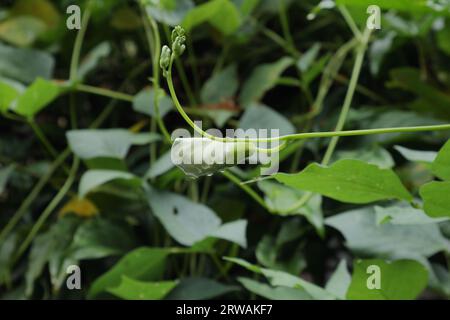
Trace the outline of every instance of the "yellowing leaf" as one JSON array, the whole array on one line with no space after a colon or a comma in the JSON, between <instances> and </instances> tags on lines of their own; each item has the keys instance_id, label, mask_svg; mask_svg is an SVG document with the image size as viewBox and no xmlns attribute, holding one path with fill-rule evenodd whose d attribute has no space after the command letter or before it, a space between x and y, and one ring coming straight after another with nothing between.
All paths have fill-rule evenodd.
<instances>
[{"instance_id":1,"label":"yellowing leaf","mask_svg":"<svg viewBox=\"0 0 450 320\"><path fill-rule=\"evenodd\" d=\"M15 16L32 16L39 19L45 23L49 28L53 28L58 27L61 17L58 11L52 3L51 1L47 0L16 0L11 13Z\"/></svg>"},{"instance_id":2,"label":"yellowing leaf","mask_svg":"<svg viewBox=\"0 0 450 320\"><path fill-rule=\"evenodd\" d=\"M85 198L74 197L68 202L64 206L59 212L59 216L61 217L67 214L72 213L76 215L84 218L88 218L97 215L99 212L98 208L89 200Z\"/></svg>"},{"instance_id":3,"label":"yellowing leaf","mask_svg":"<svg viewBox=\"0 0 450 320\"><path fill-rule=\"evenodd\" d=\"M142 119L129 128L129 132L130 131L134 133L138 133L139 132L147 125L148 121L147 119Z\"/></svg>"},{"instance_id":4,"label":"yellowing leaf","mask_svg":"<svg viewBox=\"0 0 450 320\"><path fill-rule=\"evenodd\" d=\"M33 17L27 16L21 16L12 18L5 21L0 24L0 39L20 47L25 47L29 46L44 32L46 28L45 23L40 20Z\"/></svg>"}]
</instances>

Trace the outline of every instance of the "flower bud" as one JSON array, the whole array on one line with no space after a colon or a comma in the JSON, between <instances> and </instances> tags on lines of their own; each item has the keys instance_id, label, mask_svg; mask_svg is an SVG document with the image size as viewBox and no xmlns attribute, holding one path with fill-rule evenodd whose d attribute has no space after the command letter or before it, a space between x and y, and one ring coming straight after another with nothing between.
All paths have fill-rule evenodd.
<instances>
[{"instance_id":1,"label":"flower bud","mask_svg":"<svg viewBox=\"0 0 450 320\"><path fill-rule=\"evenodd\" d=\"M185 44L186 38L185 36L178 36L173 43L172 48L173 51L175 56L178 57L182 55L186 48Z\"/></svg>"},{"instance_id":2,"label":"flower bud","mask_svg":"<svg viewBox=\"0 0 450 320\"><path fill-rule=\"evenodd\" d=\"M168 68L170 63L171 51L171 50L168 46L164 45L162 48L160 59L160 67L164 70Z\"/></svg>"},{"instance_id":3,"label":"flower bud","mask_svg":"<svg viewBox=\"0 0 450 320\"><path fill-rule=\"evenodd\" d=\"M176 38L180 37L185 36L185 31L181 26L177 26L173 29L171 39L173 44L175 42Z\"/></svg>"}]
</instances>

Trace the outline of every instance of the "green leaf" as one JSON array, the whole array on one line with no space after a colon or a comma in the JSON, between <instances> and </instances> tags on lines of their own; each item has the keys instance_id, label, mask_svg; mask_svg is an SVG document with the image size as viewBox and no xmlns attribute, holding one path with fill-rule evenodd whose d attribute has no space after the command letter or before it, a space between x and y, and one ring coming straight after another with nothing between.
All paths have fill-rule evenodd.
<instances>
[{"instance_id":1,"label":"green leaf","mask_svg":"<svg viewBox=\"0 0 450 320\"><path fill-rule=\"evenodd\" d=\"M410 12L429 12L448 13L449 9L449 5L442 4L438 5L436 1L418 0L410 1L412 0L398 0L394 1L390 0L336 0L336 5L346 5L346 6L363 8L365 10L368 6L373 5L377 5L384 9L393 9Z\"/></svg>"},{"instance_id":2,"label":"green leaf","mask_svg":"<svg viewBox=\"0 0 450 320\"><path fill-rule=\"evenodd\" d=\"M74 259L78 260L89 259L96 259L114 255L122 254L131 249L134 245L133 237L127 229L120 225L104 218L94 218L87 221L80 226L75 233L70 249L70 256Z\"/></svg>"},{"instance_id":3,"label":"green leaf","mask_svg":"<svg viewBox=\"0 0 450 320\"><path fill-rule=\"evenodd\" d=\"M142 145L154 142L160 140L161 137L157 134L153 133L133 133L125 129L103 129L101 130L85 129L83 130L72 130L67 132L66 134L70 148L74 153L82 159L89 159L103 157L108 157L122 159L125 157L132 145Z\"/></svg>"},{"instance_id":4,"label":"green leaf","mask_svg":"<svg viewBox=\"0 0 450 320\"><path fill-rule=\"evenodd\" d=\"M370 52L370 70L373 75L378 75L383 62L386 56L392 48L393 42L397 35L397 33L393 31L390 31L382 35L373 41L370 47L369 54Z\"/></svg>"},{"instance_id":5,"label":"green leaf","mask_svg":"<svg viewBox=\"0 0 450 320\"><path fill-rule=\"evenodd\" d=\"M7 78L11 78L22 82L29 83L33 82L36 78L41 77L45 79L51 78L55 62L53 57L49 54L45 52L31 49L20 49L8 46L0 43L0 76Z\"/></svg>"},{"instance_id":6,"label":"green leaf","mask_svg":"<svg viewBox=\"0 0 450 320\"><path fill-rule=\"evenodd\" d=\"M268 279L272 286L283 286L293 288L300 288L305 290L313 299L318 300L334 300L337 298L332 294L328 292L324 289L310 282L306 281L301 278L295 276L285 272L268 269L262 269L263 275Z\"/></svg>"},{"instance_id":7,"label":"green leaf","mask_svg":"<svg viewBox=\"0 0 450 320\"><path fill-rule=\"evenodd\" d=\"M279 173L275 175L275 179L282 183L295 188L308 191L315 192L339 201L351 203L368 203L380 200L393 199L402 199L411 201L412 197L392 170L384 169L380 169L379 167L356 160L340 160L328 168L314 163L299 173L295 174L289 174Z\"/></svg>"},{"instance_id":8,"label":"green leaf","mask_svg":"<svg viewBox=\"0 0 450 320\"><path fill-rule=\"evenodd\" d=\"M223 224L216 230L211 233L211 236L222 239L230 241L238 244L244 248L247 246L246 234L247 224L247 220L240 219L242 220L237 220L233 221Z\"/></svg>"},{"instance_id":9,"label":"green leaf","mask_svg":"<svg viewBox=\"0 0 450 320\"><path fill-rule=\"evenodd\" d=\"M140 185L141 181L139 178L130 173L121 171L107 170L87 170L83 175L80 180L79 187L79 196L82 198L94 189L106 183L110 182L114 180L127 180L131 185L136 187Z\"/></svg>"},{"instance_id":10,"label":"green leaf","mask_svg":"<svg viewBox=\"0 0 450 320\"><path fill-rule=\"evenodd\" d=\"M449 273L447 268L442 265L436 263L432 263L431 266L431 270L429 270L430 274L429 275L429 284L430 288L442 293L443 295L448 296L450 295L450 273Z\"/></svg>"},{"instance_id":11,"label":"green leaf","mask_svg":"<svg viewBox=\"0 0 450 320\"><path fill-rule=\"evenodd\" d=\"M316 43L311 47L297 60L296 65L299 70L303 73L307 71L312 65L316 59L320 50L321 46L319 43Z\"/></svg>"},{"instance_id":12,"label":"green leaf","mask_svg":"<svg viewBox=\"0 0 450 320\"><path fill-rule=\"evenodd\" d=\"M393 168L395 164L393 159L389 152L376 144L368 147L362 147L357 149L351 150L341 150L336 152L333 157L333 162L343 159L353 159L363 161L368 163L373 164L383 169Z\"/></svg>"},{"instance_id":13,"label":"green leaf","mask_svg":"<svg viewBox=\"0 0 450 320\"><path fill-rule=\"evenodd\" d=\"M412 162L432 163L435 159L437 155L437 153L432 151L422 151L409 149L401 146L394 146L394 149L398 151L404 158Z\"/></svg>"},{"instance_id":14,"label":"green leaf","mask_svg":"<svg viewBox=\"0 0 450 320\"><path fill-rule=\"evenodd\" d=\"M154 162L146 173L145 176L146 179L152 179L157 177L165 173L175 167L175 166L171 160L171 153L169 150L168 152L164 154Z\"/></svg>"},{"instance_id":15,"label":"green leaf","mask_svg":"<svg viewBox=\"0 0 450 320\"><path fill-rule=\"evenodd\" d=\"M155 93L153 88L147 88L142 90L134 97L133 102L133 109L138 112L148 115L152 117L156 115L155 111L154 96ZM169 111L173 109L173 103L171 99L167 96L164 90L160 89L158 98L159 100L159 116L163 118Z\"/></svg>"},{"instance_id":16,"label":"green leaf","mask_svg":"<svg viewBox=\"0 0 450 320\"><path fill-rule=\"evenodd\" d=\"M273 236L265 235L259 242L255 252L258 263L268 268L288 272L294 274L299 274L306 266L305 259L301 250L294 250L292 254L287 257L282 257L283 248L283 244L278 242Z\"/></svg>"},{"instance_id":17,"label":"green leaf","mask_svg":"<svg viewBox=\"0 0 450 320\"><path fill-rule=\"evenodd\" d=\"M450 27L447 25L446 27L436 33L437 43L439 48L445 53L449 56L450 56L450 43L448 40L450 37Z\"/></svg>"},{"instance_id":18,"label":"green leaf","mask_svg":"<svg viewBox=\"0 0 450 320\"><path fill-rule=\"evenodd\" d=\"M201 93L201 99L204 104L214 104L223 102L233 98L237 90L239 85L238 81L237 68L237 64L232 64L217 73L212 75L205 83L202 88Z\"/></svg>"},{"instance_id":19,"label":"green leaf","mask_svg":"<svg viewBox=\"0 0 450 320\"><path fill-rule=\"evenodd\" d=\"M225 35L230 35L237 31L241 24L241 19L239 11L231 1L227 0L212 0L197 6L188 12L183 20L182 25L188 33L195 27L203 23L208 22Z\"/></svg>"},{"instance_id":20,"label":"green leaf","mask_svg":"<svg viewBox=\"0 0 450 320\"><path fill-rule=\"evenodd\" d=\"M438 154L432 165L432 170L435 175L440 178L444 180L450 180L450 139L441 149Z\"/></svg>"},{"instance_id":21,"label":"green leaf","mask_svg":"<svg viewBox=\"0 0 450 320\"><path fill-rule=\"evenodd\" d=\"M260 65L254 69L252 73L245 83L244 83L240 97L240 103L243 107L247 107L253 102L261 100L266 92L275 86L277 81L283 72L294 63L291 57L284 57L273 63L264 64Z\"/></svg>"},{"instance_id":22,"label":"green leaf","mask_svg":"<svg viewBox=\"0 0 450 320\"><path fill-rule=\"evenodd\" d=\"M243 17L245 17L249 16L258 5L261 0L240 0L240 4L239 8Z\"/></svg>"},{"instance_id":23,"label":"green leaf","mask_svg":"<svg viewBox=\"0 0 450 320\"><path fill-rule=\"evenodd\" d=\"M415 126L434 125L445 124L446 122L438 120L429 116L412 111L396 110L389 107L373 109L368 107L364 108L364 110L352 111L353 116L358 116L359 111L363 117L363 119L357 121L357 126L364 129L385 128L392 127ZM387 144L393 142L397 144L402 140L417 140L418 137L422 138L425 134L401 133L388 133L370 136L365 137L365 141L376 142L382 142L383 144ZM366 119L364 114L369 116Z\"/></svg>"},{"instance_id":24,"label":"green leaf","mask_svg":"<svg viewBox=\"0 0 450 320\"><path fill-rule=\"evenodd\" d=\"M338 266L328 281L325 287L325 290L333 294L340 299L345 300L347 292L351 282L351 276L347 269L347 266L345 260L341 260Z\"/></svg>"},{"instance_id":25,"label":"green leaf","mask_svg":"<svg viewBox=\"0 0 450 320\"><path fill-rule=\"evenodd\" d=\"M269 181L260 181L257 186L265 193L265 201L271 210L271 213L285 215L285 212L294 206L305 194L305 192L277 183ZM309 201L302 207L294 211L289 213L289 215L304 215L308 220L316 229L319 234L323 235L324 231L323 220L323 215L321 207L322 201L322 197L319 195L313 195Z\"/></svg>"},{"instance_id":26,"label":"green leaf","mask_svg":"<svg viewBox=\"0 0 450 320\"><path fill-rule=\"evenodd\" d=\"M92 71L98 66L99 62L110 54L111 50L111 46L109 42L102 42L96 46L85 56L78 69L77 75L79 79L83 79Z\"/></svg>"},{"instance_id":27,"label":"green leaf","mask_svg":"<svg viewBox=\"0 0 450 320\"><path fill-rule=\"evenodd\" d=\"M120 285L122 277L126 276L137 280L148 281L158 280L162 275L166 259L171 252L169 248L153 248L141 247L132 251L120 259L114 266L101 276L94 281L89 290L88 298L92 299L100 293L109 289L115 288Z\"/></svg>"},{"instance_id":28,"label":"green leaf","mask_svg":"<svg viewBox=\"0 0 450 320\"><path fill-rule=\"evenodd\" d=\"M14 165L8 165L10 166L0 168L0 195L4 192L6 185L11 175L14 170Z\"/></svg>"},{"instance_id":29,"label":"green leaf","mask_svg":"<svg viewBox=\"0 0 450 320\"><path fill-rule=\"evenodd\" d=\"M18 237L17 233L10 233L2 242L0 245L0 285L7 283L11 280L11 271L12 265L11 263L15 253L19 244Z\"/></svg>"},{"instance_id":30,"label":"green leaf","mask_svg":"<svg viewBox=\"0 0 450 320\"><path fill-rule=\"evenodd\" d=\"M53 101L61 93L61 89L56 83L39 78L34 82L33 82L17 100L17 102L13 109L16 113L28 118L31 118Z\"/></svg>"},{"instance_id":31,"label":"green leaf","mask_svg":"<svg viewBox=\"0 0 450 320\"><path fill-rule=\"evenodd\" d=\"M450 217L450 181L442 182L438 182L434 181L423 185L420 189L420 195L424 202L424 211L431 217Z\"/></svg>"},{"instance_id":32,"label":"green leaf","mask_svg":"<svg viewBox=\"0 0 450 320\"><path fill-rule=\"evenodd\" d=\"M298 288L293 288L281 286L273 287L269 285L247 278L240 277L236 279L248 290L264 298L272 300L312 300L312 298L304 289Z\"/></svg>"},{"instance_id":33,"label":"green leaf","mask_svg":"<svg viewBox=\"0 0 450 320\"><path fill-rule=\"evenodd\" d=\"M47 263L67 248L72 239L72 237L79 223L79 220L69 216L59 220L48 231L37 236L32 245L28 261L28 267L25 274L26 286L26 292L27 296L31 295L33 291L34 281L39 277Z\"/></svg>"},{"instance_id":34,"label":"green leaf","mask_svg":"<svg viewBox=\"0 0 450 320\"><path fill-rule=\"evenodd\" d=\"M428 271L423 265L415 261L407 260L400 260L392 262L386 262L382 260L357 260L354 264L354 268L351 283L347 294L347 298L353 300L409 300L416 299L422 291L426 288L428 280ZM377 276L377 271L371 271L370 266L373 268L379 268L380 288L369 289L369 285L373 284L371 277Z\"/></svg>"},{"instance_id":35,"label":"green leaf","mask_svg":"<svg viewBox=\"0 0 450 320\"><path fill-rule=\"evenodd\" d=\"M416 69L407 67L409 68L400 68L392 70L390 73L392 80L389 84L390 86L403 89L415 94L420 98L419 102L412 104L411 107L422 113L435 116L441 117L446 119L450 119L450 97L446 94L433 86L424 82L421 78L420 70Z\"/></svg>"},{"instance_id":36,"label":"green leaf","mask_svg":"<svg viewBox=\"0 0 450 320\"><path fill-rule=\"evenodd\" d=\"M0 79L0 112L4 112L8 110L13 102L14 101L18 98L21 92L21 91L9 81L6 81L2 79Z\"/></svg>"},{"instance_id":37,"label":"green leaf","mask_svg":"<svg viewBox=\"0 0 450 320\"><path fill-rule=\"evenodd\" d=\"M175 26L180 24L183 20L187 13L194 8L194 2L191 0L162 0L158 1L151 1L147 2L145 6L147 13L157 21L171 26Z\"/></svg>"},{"instance_id":38,"label":"green leaf","mask_svg":"<svg viewBox=\"0 0 450 320\"><path fill-rule=\"evenodd\" d=\"M321 300L333 300L337 298L322 288L316 285L288 273L280 271L263 268L261 268L246 261L242 259L236 258L224 257L225 260L230 261L239 265L253 272L264 275L268 279L272 286L279 287L279 286L293 288L297 289L298 288L302 289L314 299Z\"/></svg>"},{"instance_id":39,"label":"green leaf","mask_svg":"<svg viewBox=\"0 0 450 320\"><path fill-rule=\"evenodd\" d=\"M217 237L237 243L242 247L246 247L246 238L245 231L247 222L244 220L238 220L226 224L222 224L221 219L207 206L193 202L187 198L177 194L150 188L148 191L148 202L154 214L161 222L169 234L178 242L186 246L191 246L196 243L201 241L208 237Z\"/></svg>"},{"instance_id":40,"label":"green leaf","mask_svg":"<svg viewBox=\"0 0 450 320\"><path fill-rule=\"evenodd\" d=\"M238 288L234 286L226 285L220 283L214 280L206 278L198 277L194 277L188 278L181 279L177 286L174 288L166 298L166 299L171 300L203 300L215 298L237 290Z\"/></svg>"},{"instance_id":41,"label":"green leaf","mask_svg":"<svg viewBox=\"0 0 450 320\"><path fill-rule=\"evenodd\" d=\"M51 281L54 289L59 289L63 283L67 275L66 270L69 265L78 264L78 260L97 259L122 254L134 247L134 237L129 230L118 224L104 218L95 218L93 219L84 219L74 232L69 234L66 242L58 241L58 245L53 251L49 260L49 269L51 277Z\"/></svg>"},{"instance_id":42,"label":"green leaf","mask_svg":"<svg viewBox=\"0 0 450 320\"><path fill-rule=\"evenodd\" d=\"M394 205L386 207L382 207L376 206L375 209L376 214L377 224L382 224L388 222L392 224L399 225L414 225L438 223L449 219L445 218L431 218L425 214L423 210L418 209L414 208L407 204L402 204L400 205Z\"/></svg>"},{"instance_id":43,"label":"green leaf","mask_svg":"<svg viewBox=\"0 0 450 320\"><path fill-rule=\"evenodd\" d=\"M323 74L327 74L327 70L325 69L335 69L331 67L335 67L337 65L332 65L330 64L327 68L327 64L330 60L330 54L325 54L311 65L302 75L302 81L305 86L308 87L311 83L313 81L320 75Z\"/></svg>"},{"instance_id":44,"label":"green leaf","mask_svg":"<svg viewBox=\"0 0 450 320\"><path fill-rule=\"evenodd\" d=\"M258 266L250 263L244 260L239 258L229 257L223 257L224 260L229 261L238 265L245 268L246 269L257 274L262 274L262 268L261 268Z\"/></svg>"},{"instance_id":45,"label":"green leaf","mask_svg":"<svg viewBox=\"0 0 450 320\"><path fill-rule=\"evenodd\" d=\"M177 281L169 281L149 282L145 282L132 279L126 276L122 276L119 286L107 289L108 292L114 295L123 299L132 300L161 300L177 285Z\"/></svg>"},{"instance_id":46,"label":"green leaf","mask_svg":"<svg viewBox=\"0 0 450 320\"><path fill-rule=\"evenodd\" d=\"M376 256L388 258L407 257L429 257L439 252L450 248L448 241L441 234L439 228L436 224L408 225L395 225L388 222L380 225L377 224L375 210L371 206L342 213L326 219L324 223L340 231L346 240L346 246L357 254L368 256Z\"/></svg>"},{"instance_id":47,"label":"green leaf","mask_svg":"<svg viewBox=\"0 0 450 320\"><path fill-rule=\"evenodd\" d=\"M263 129L269 130L267 133L269 137L271 133L270 130L273 129L279 129L279 136L295 133L295 129L291 122L285 117L279 113L269 107L262 104L250 104L246 110L240 120L239 127L240 128L245 130L252 129L256 130Z\"/></svg>"}]
</instances>

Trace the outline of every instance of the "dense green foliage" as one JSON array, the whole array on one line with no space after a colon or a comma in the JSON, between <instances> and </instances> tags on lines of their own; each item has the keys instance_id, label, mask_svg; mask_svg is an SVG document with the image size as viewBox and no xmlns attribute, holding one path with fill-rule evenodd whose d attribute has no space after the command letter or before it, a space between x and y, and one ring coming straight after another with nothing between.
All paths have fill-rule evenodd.
<instances>
[{"instance_id":1,"label":"dense green foliage","mask_svg":"<svg viewBox=\"0 0 450 320\"><path fill-rule=\"evenodd\" d=\"M0 4L0 297L6 299L119 299L397 299L450 298L450 1L444 0L278 0L179 0L81 1L81 31L66 28L67 8L74 1L18 0ZM177 167L171 162L171 133L180 127L196 132L211 140L199 140L202 145L228 144L227 154L262 152L255 141L213 140L203 130L210 128L280 129L279 173L261 177L261 165L209 165ZM367 7L374 4L381 6L381 30L367 29ZM81 266L81 290L67 289L68 266ZM368 288L373 265L381 271L380 289ZM194 125L193 120L202 120L202 130Z\"/></svg>"}]
</instances>

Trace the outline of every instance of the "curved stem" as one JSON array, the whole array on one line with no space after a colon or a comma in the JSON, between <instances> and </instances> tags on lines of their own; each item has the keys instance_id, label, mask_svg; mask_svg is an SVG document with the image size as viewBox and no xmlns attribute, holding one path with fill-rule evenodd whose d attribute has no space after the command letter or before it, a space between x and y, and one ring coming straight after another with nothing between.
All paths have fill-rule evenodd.
<instances>
[{"instance_id":1,"label":"curved stem","mask_svg":"<svg viewBox=\"0 0 450 320\"><path fill-rule=\"evenodd\" d=\"M65 196L70 189L75 179L79 164L79 158L75 157L67 180L39 217L27 236L20 246L15 256L14 255L13 263L16 262L25 251L28 247L38 232L49 216L59 204L60 202Z\"/></svg>"},{"instance_id":2,"label":"curved stem","mask_svg":"<svg viewBox=\"0 0 450 320\"><path fill-rule=\"evenodd\" d=\"M146 15L148 19L151 29L153 32L154 46L154 50L152 59L153 71L153 82L155 94L154 95L154 100L155 114L154 118L156 119L158 126L161 132L165 138L167 142L171 142L171 138L169 133L166 127L160 114L159 104L160 102L158 94L157 94L160 90L160 70L159 63L161 48L161 42L158 25L150 15ZM148 39L150 45L150 41L148 31L146 31ZM145 27L148 24L144 24Z\"/></svg>"},{"instance_id":3,"label":"curved stem","mask_svg":"<svg viewBox=\"0 0 450 320\"><path fill-rule=\"evenodd\" d=\"M345 6L338 6L339 10L344 18L349 27L353 33L354 37L358 39L361 39L363 36L359 30L354 20L349 12Z\"/></svg>"},{"instance_id":4,"label":"curved stem","mask_svg":"<svg viewBox=\"0 0 450 320\"><path fill-rule=\"evenodd\" d=\"M279 15L284 37L289 45L295 52L295 46L293 38L289 28L289 22L288 17L286 11L286 5L285 0L278 0L279 6Z\"/></svg>"},{"instance_id":5,"label":"curved stem","mask_svg":"<svg viewBox=\"0 0 450 320\"><path fill-rule=\"evenodd\" d=\"M222 173L226 178L227 178L234 183L240 188L243 190L257 202L264 208L268 211L272 211L270 209L265 202L256 192L247 185L242 183L239 178L236 177L227 170Z\"/></svg>"},{"instance_id":6,"label":"curved stem","mask_svg":"<svg viewBox=\"0 0 450 320\"><path fill-rule=\"evenodd\" d=\"M179 101L174 88L172 80L171 68L172 62L167 73L167 82L172 99L176 108L183 118L196 132L209 139L221 142L265 142L290 141L314 138L320 138L341 137L352 136L371 135L389 133L410 133L428 131L437 131L450 130L450 124L425 126L401 127L354 130L342 131L320 132L299 133L270 138L244 139L246 138L221 138L213 136L204 131L193 122L184 110Z\"/></svg>"},{"instance_id":7,"label":"curved stem","mask_svg":"<svg viewBox=\"0 0 450 320\"><path fill-rule=\"evenodd\" d=\"M34 119L31 119L28 123L33 130L34 132L45 148L51 156L51 157L55 158L59 157L56 150L49 141L38 125L35 123Z\"/></svg>"},{"instance_id":8,"label":"curved stem","mask_svg":"<svg viewBox=\"0 0 450 320\"><path fill-rule=\"evenodd\" d=\"M77 80L77 75L82 45L87 28L87 25L89 21L91 12L90 9L90 4L88 4L83 16L81 28L78 33L76 37L70 67L70 82L73 83Z\"/></svg>"},{"instance_id":9,"label":"curved stem","mask_svg":"<svg viewBox=\"0 0 450 320\"><path fill-rule=\"evenodd\" d=\"M353 69L344 103L336 126L335 131L342 131L345 125L357 85L369 39L371 33L370 29L366 29L361 39L359 31L355 36L360 38L361 42L357 52ZM322 161L322 165L327 165L330 161L339 140L339 136L333 136L328 146ZM285 210L288 212L294 211L306 204L312 197L314 193L308 192L303 195L292 207ZM353 23L352 25L353 20L344 6L340 9L352 29Z\"/></svg>"},{"instance_id":10,"label":"curved stem","mask_svg":"<svg viewBox=\"0 0 450 320\"><path fill-rule=\"evenodd\" d=\"M17 224L20 220L25 214L32 203L36 198L39 194L43 188L50 179L56 170L65 160L70 154L70 150L67 149L63 151L53 163L50 168L44 176L42 176L38 182L22 203L18 210L14 213L12 217L5 226L0 233L0 242L2 242L9 233Z\"/></svg>"},{"instance_id":11,"label":"curved stem","mask_svg":"<svg viewBox=\"0 0 450 320\"><path fill-rule=\"evenodd\" d=\"M351 105L360 75L365 53L366 51L371 32L369 29L366 29L362 38L362 41L358 50L355 61L347 92L342 109L339 116L338 122L336 126L335 131L342 131L346 122ZM339 137L333 137L326 151L325 155L323 159L322 164L326 165L330 160L333 153L336 147Z\"/></svg>"},{"instance_id":12,"label":"curved stem","mask_svg":"<svg viewBox=\"0 0 450 320\"><path fill-rule=\"evenodd\" d=\"M120 100L128 102L133 102L134 97L131 95L107 89L92 86L83 84L75 84L74 89L82 92L103 96L108 97L113 99Z\"/></svg>"}]
</instances>

